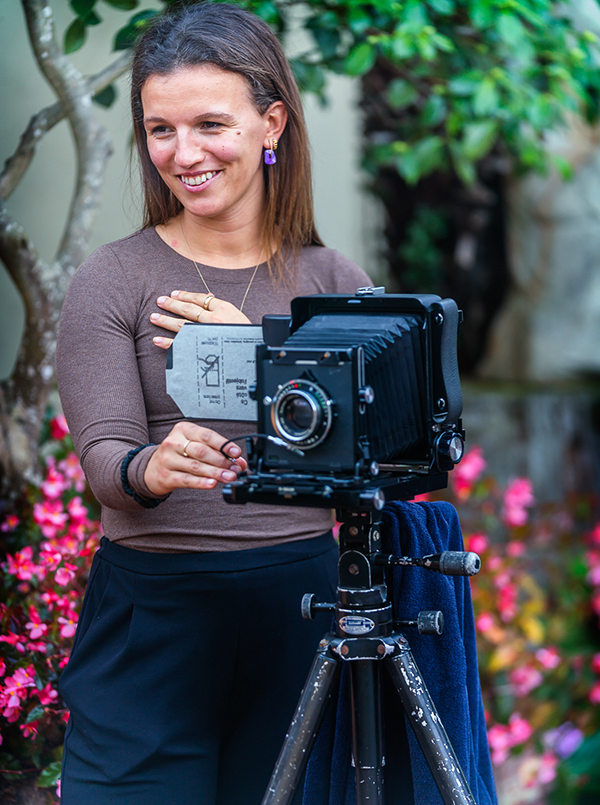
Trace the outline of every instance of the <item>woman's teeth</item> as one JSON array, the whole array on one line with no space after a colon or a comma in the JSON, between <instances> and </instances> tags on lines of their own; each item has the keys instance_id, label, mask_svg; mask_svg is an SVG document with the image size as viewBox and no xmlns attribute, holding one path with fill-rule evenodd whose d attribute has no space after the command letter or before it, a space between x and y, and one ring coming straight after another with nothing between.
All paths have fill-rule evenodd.
<instances>
[{"instance_id":1,"label":"woman's teeth","mask_svg":"<svg viewBox=\"0 0 600 805\"><path fill-rule=\"evenodd\" d=\"M196 186L202 184L216 175L217 171L213 172L208 172L198 176L193 177L181 176L179 177L183 183L187 185Z\"/></svg>"}]
</instances>

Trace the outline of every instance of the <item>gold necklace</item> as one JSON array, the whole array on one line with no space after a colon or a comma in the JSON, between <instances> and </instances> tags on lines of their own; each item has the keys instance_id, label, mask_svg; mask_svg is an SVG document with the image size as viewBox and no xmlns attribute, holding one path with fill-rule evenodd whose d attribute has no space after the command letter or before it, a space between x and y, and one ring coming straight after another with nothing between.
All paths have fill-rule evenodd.
<instances>
[{"instance_id":1,"label":"gold necklace","mask_svg":"<svg viewBox=\"0 0 600 805\"><path fill-rule=\"evenodd\" d=\"M205 287L208 295L213 296L202 274L198 265L192 256L192 252L183 229L182 223L180 219L180 229L192 261ZM262 255L262 250L259 256L259 261L255 267L252 275L245 292L239 309L242 313L245 301L260 264L260 258Z\"/></svg>"}]
</instances>

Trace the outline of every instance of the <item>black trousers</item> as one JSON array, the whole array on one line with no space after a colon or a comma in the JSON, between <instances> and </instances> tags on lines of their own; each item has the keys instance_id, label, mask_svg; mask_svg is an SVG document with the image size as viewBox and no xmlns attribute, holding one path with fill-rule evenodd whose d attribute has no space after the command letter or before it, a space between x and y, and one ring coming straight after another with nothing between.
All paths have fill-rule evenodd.
<instances>
[{"instance_id":1,"label":"black trousers","mask_svg":"<svg viewBox=\"0 0 600 805\"><path fill-rule=\"evenodd\" d=\"M318 538L266 548L210 554L154 554L124 548L104 540L94 560L71 657L60 681L60 691L71 712L65 740L61 805L260 805L267 784L321 636L330 629L331 615L325 612L312 622L303 621L300 614L301 595L314 591L321 600L335 600L337 549L330 532Z\"/></svg>"}]
</instances>

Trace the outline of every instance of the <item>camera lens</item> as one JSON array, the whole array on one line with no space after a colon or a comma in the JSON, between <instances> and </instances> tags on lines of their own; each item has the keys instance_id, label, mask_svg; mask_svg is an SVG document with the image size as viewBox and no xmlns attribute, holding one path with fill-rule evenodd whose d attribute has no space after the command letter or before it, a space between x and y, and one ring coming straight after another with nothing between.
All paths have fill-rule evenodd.
<instances>
[{"instance_id":1,"label":"camera lens","mask_svg":"<svg viewBox=\"0 0 600 805\"><path fill-rule=\"evenodd\" d=\"M273 426L278 435L287 441L303 447L309 449L318 445L326 438L331 428L333 417L333 404L324 390L316 384L301 380L294 380L287 383L279 389L273 400L271 408Z\"/></svg>"},{"instance_id":2,"label":"camera lens","mask_svg":"<svg viewBox=\"0 0 600 805\"><path fill-rule=\"evenodd\" d=\"M303 433L313 427L316 414L318 418L319 411L310 400L303 395L299 394L297 395L290 395L285 401L282 407L281 418L288 432L298 434Z\"/></svg>"}]
</instances>

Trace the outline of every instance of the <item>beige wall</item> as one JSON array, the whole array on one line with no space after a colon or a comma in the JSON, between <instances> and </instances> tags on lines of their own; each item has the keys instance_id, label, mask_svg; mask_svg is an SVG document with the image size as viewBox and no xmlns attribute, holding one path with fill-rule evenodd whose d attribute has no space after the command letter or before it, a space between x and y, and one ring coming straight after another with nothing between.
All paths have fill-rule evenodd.
<instances>
[{"instance_id":1,"label":"beige wall","mask_svg":"<svg viewBox=\"0 0 600 805\"><path fill-rule=\"evenodd\" d=\"M336 76L330 82L331 105L324 110L312 97L305 101L314 159L315 202L318 227L327 245L337 248L369 271L374 271L373 249L376 214L373 201L365 197L358 165L360 118L356 111L357 82ZM9 200L9 211L28 231L43 258L51 259L58 245L74 180L73 149L67 125L63 122L45 137L26 176ZM30 50L19 0L0 0L0 104L0 164L12 153L32 114L55 100L52 93L37 69ZM109 111L97 107L98 118L110 129L115 152L107 168L101 208L90 246L90 252L99 245L125 235L135 228L139 219L135 190L130 187L127 163L127 147L130 130L127 106L127 80L119 80L119 100ZM4 268L0 265L0 379L10 374L23 324L22 303ZM100 8L105 23L90 30L90 37L83 49L73 56L74 64L85 73L93 73L110 62L112 33L128 19L128 14L116 12L103 3ZM71 17L67 0L53 0L58 29L62 34Z\"/></svg>"}]
</instances>

